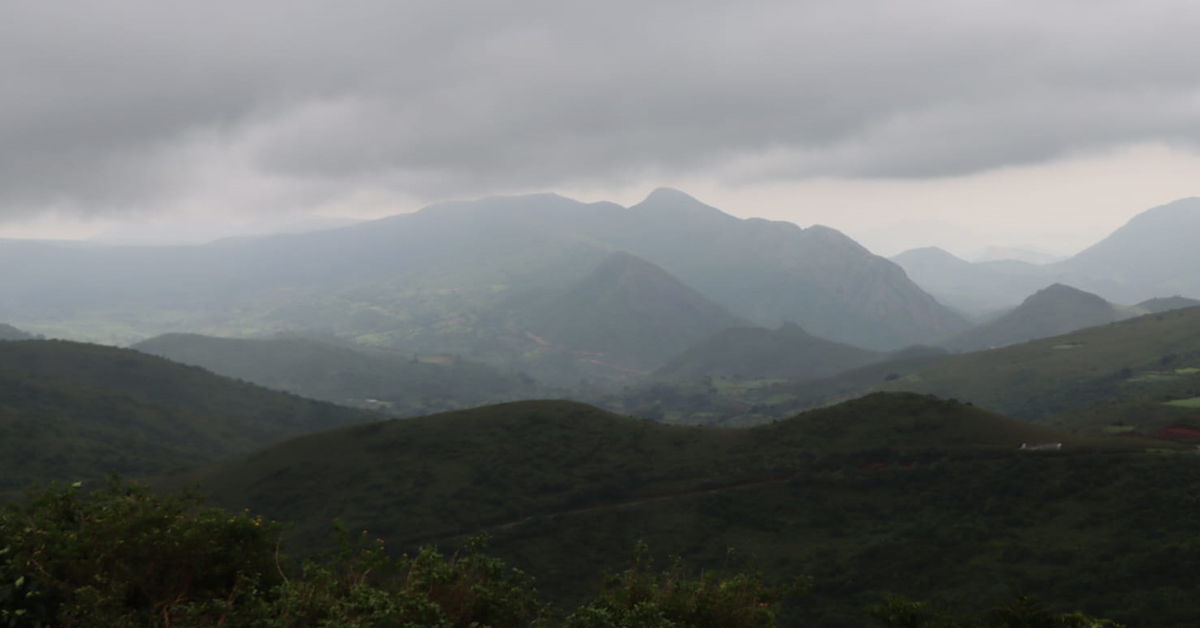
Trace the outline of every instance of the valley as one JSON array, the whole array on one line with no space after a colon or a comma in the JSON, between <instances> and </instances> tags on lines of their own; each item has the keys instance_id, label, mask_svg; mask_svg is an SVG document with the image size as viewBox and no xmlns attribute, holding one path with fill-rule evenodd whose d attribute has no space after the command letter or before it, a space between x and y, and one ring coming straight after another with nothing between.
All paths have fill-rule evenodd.
<instances>
[{"instance_id":1,"label":"valley","mask_svg":"<svg viewBox=\"0 0 1200 628\"><path fill-rule=\"evenodd\" d=\"M289 523L277 542L292 555L310 557L331 551L331 525L386 539L392 556L420 555L428 545L452 554L486 536L488 553L532 575L542 598L560 609L588 604L599 573L620 573L637 541L661 564L678 555L702 569L760 573L772 583L811 577L807 593L778 607L781 625L862 626L865 610L899 595L967 615L1027 591L1052 602L1055 613L1078 609L1131 626L1189 626L1190 614L1171 602L1188 596L1200 511L1191 490L1200 477L1200 300L1165 293L1128 305L1066 283L1071 275L1027 268L1003 281L990 263L991 302L957 300L958 313L921 288L931 275L901 269L920 255L883 260L832 229L738 219L674 190L660 190L630 208L543 195L435 205L420 212L322 232L161 249L0 243L0 257L40 260L41 277L0 276L0 381L0 499L16 505L29 485L57 482L96 488L112 473L147 483L162 495L195 486L221 511ZM67 330L90 330L70 340L42 338ZM1120 231L1095 249L1104 252L1126 237ZM976 323L981 307L1007 307Z\"/></svg>"}]
</instances>

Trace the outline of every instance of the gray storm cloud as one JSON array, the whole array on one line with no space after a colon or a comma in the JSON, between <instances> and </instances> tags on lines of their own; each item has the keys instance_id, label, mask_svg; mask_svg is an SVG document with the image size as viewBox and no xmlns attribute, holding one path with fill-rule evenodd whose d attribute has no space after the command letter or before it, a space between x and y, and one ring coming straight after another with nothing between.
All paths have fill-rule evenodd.
<instances>
[{"instance_id":1,"label":"gray storm cloud","mask_svg":"<svg viewBox=\"0 0 1200 628\"><path fill-rule=\"evenodd\" d=\"M953 1L773 2L623 1L601 3L456 1L438 2L175 2L51 3L8 0L0 40L0 212L16 218L52 207L85 213L212 204L244 209L297 207L374 187L430 198L614 180L646 173L708 173L735 181L785 179L822 175L853 177L939 177L1052 159L1063 155L1153 140L1194 147L1200 142L1200 51L1194 44L1200 9L1196 2Z\"/></svg>"}]
</instances>

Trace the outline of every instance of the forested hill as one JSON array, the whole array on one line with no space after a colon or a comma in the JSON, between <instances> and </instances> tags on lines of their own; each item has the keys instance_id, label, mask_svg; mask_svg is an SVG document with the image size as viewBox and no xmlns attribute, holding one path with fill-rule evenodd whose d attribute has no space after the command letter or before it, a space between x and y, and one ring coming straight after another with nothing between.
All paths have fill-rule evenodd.
<instances>
[{"instance_id":1,"label":"forested hill","mask_svg":"<svg viewBox=\"0 0 1200 628\"><path fill-rule=\"evenodd\" d=\"M621 570L633 539L645 540L657 556L684 555L700 569L745 565L779 582L804 573L816 577L813 593L799 601L787 625L862 626L861 607L878 602L885 591L936 601L950 608L973 608L1011 598L1009 586L1094 613L1148 621L1134 625L1183 627L1174 606L1148 601L1170 599L1186 563L1155 558L1180 553L1198 510L1147 508L1149 495L1169 504L1200 477L1200 457L1143 453L1148 446L1163 452L1184 451L1184 446L1126 439L1089 439L1001 417L960 403L914 394L879 394L755 428L733 430L670 426L619 416L571 402L519 402L421 418L345 428L281 443L204 475L204 485L220 505L297 523L294 539L303 547L328 537L325 522L337 516L350 528L386 538L398 552L427 541L454 548L462 535L489 533L493 551L538 577L538 589L565 605L594 591L596 570ZM1118 540L1125 540L1124 563L1105 555ZM1134 581L1147 599L1126 595ZM1022 451L1022 445L1048 445L1048 450ZM1085 583L1065 574L1093 574Z\"/></svg>"},{"instance_id":2,"label":"forested hill","mask_svg":"<svg viewBox=\"0 0 1200 628\"><path fill-rule=\"evenodd\" d=\"M537 396L541 391L532 381L480 364L446 355L423 356L348 344L337 340L288 335L257 339L237 339L178 333L159 336L134 345L136 350L208 369L220 375L249 381L269 388L348 405L373 407L394 415L411 416Z\"/></svg>"},{"instance_id":3,"label":"forested hill","mask_svg":"<svg viewBox=\"0 0 1200 628\"><path fill-rule=\"evenodd\" d=\"M378 415L309 400L220 377L198 368L186 366L130 350L61 341L0 342L0 494L17 490L32 481L71 481L101 477L113 471L131 475L157 474L180 468L217 462L302 433L380 419Z\"/></svg>"}]
</instances>

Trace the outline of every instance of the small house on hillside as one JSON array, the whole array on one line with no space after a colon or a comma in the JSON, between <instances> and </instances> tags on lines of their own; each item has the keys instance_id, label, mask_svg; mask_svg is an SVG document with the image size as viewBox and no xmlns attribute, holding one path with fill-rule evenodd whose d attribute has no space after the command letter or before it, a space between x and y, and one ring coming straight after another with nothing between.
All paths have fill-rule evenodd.
<instances>
[{"instance_id":1,"label":"small house on hillside","mask_svg":"<svg viewBox=\"0 0 1200 628\"><path fill-rule=\"evenodd\" d=\"M1057 451L1062 449L1063 444L1059 442L1057 443L1042 443L1034 444L1022 443L1020 450L1025 451Z\"/></svg>"}]
</instances>

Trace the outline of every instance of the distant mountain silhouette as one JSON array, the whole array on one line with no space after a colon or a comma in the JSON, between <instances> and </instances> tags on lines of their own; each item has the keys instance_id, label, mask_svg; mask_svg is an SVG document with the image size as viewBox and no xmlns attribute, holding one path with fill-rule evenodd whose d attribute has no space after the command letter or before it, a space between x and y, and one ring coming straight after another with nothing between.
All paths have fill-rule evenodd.
<instances>
[{"instance_id":1,"label":"distant mountain silhouette","mask_svg":"<svg viewBox=\"0 0 1200 628\"><path fill-rule=\"evenodd\" d=\"M1046 271L1040 266L1011 260L971 263L936 247L928 247L904 252L890 259L903 268L911 279L941 302L977 319L1013 306L1034 291L1048 284Z\"/></svg>"},{"instance_id":2,"label":"distant mountain silhouette","mask_svg":"<svg viewBox=\"0 0 1200 628\"><path fill-rule=\"evenodd\" d=\"M561 346L566 350L594 356L603 362L643 369L657 366L698 340L725 328L746 325L745 321L681 282L656 265L625 252L617 252L608 256L591 274L549 297L526 304L520 318L538 338Z\"/></svg>"},{"instance_id":3,"label":"distant mountain silhouette","mask_svg":"<svg viewBox=\"0 0 1200 628\"><path fill-rule=\"evenodd\" d=\"M1069 259L1054 265L1058 270L1074 280L1072 284L1100 294L1111 300L1127 303L1136 302L1167 294L1176 294L1200 299L1200 219L1200 196L1180 200L1148 210L1136 216L1103 240Z\"/></svg>"},{"instance_id":4,"label":"distant mountain silhouette","mask_svg":"<svg viewBox=\"0 0 1200 628\"><path fill-rule=\"evenodd\" d=\"M964 327L966 322L914 285L897 265L878 257L835 230L819 226L802 229L791 223L735 218L678 191L661 189L630 209L610 203L580 203L551 193L436 204L416 212L321 232L213 242L207 245L170 247L67 246L0 240L0 265L33 269L0 277L0 313L67 324L76 329L106 322L144 336L190 328L218 334L266 333L283 329L325 329L346 337L368 339L406 348L434 348L452 332L464 355L474 355L468 341L491 333L479 317L493 306L524 292L563 288L587 275L609 253L622 250L655 264L725 308L755 324L773 327L793 320L814 335L870 348L892 349L931 339Z\"/></svg>"},{"instance_id":5,"label":"distant mountain silhouette","mask_svg":"<svg viewBox=\"0 0 1200 628\"><path fill-rule=\"evenodd\" d=\"M1200 300L1177 296L1171 297L1162 297L1150 299L1137 304L1132 308L1140 313L1159 313L1173 310L1200 306Z\"/></svg>"},{"instance_id":6,"label":"distant mountain silhouette","mask_svg":"<svg viewBox=\"0 0 1200 628\"><path fill-rule=\"evenodd\" d=\"M1017 304L1021 295L1054 282L1072 285L1118 303L1132 303L1171 294L1200 299L1200 247L1195 234L1200 233L1200 196L1180 200L1142 212L1100 242L1072 257L1052 264L1036 265L1012 261L972 263L953 257L943 251L921 249L905 252L891 259L904 268L912 280L944 303L975 316Z\"/></svg>"},{"instance_id":7,"label":"distant mountain silhouette","mask_svg":"<svg viewBox=\"0 0 1200 628\"><path fill-rule=\"evenodd\" d=\"M1087 327L1105 324L1132 317L1136 314L1131 309L1114 305L1096 295L1062 284L1055 284L1039 291L1026 299L1020 306L993 320L955 335L939 344L949 349L961 351L970 351L1025 342L1036 339L1059 335Z\"/></svg>"},{"instance_id":8,"label":"distant mountain silhouette","mask_svg":"<svg viewBox=\"0 0 1200 628\"><path fill-rule=\"evenodd\" d=\"M671 380L692 380L718 376L745 379L780 379L799 380L815 378L855 368L882 359L882 354L818 338L807 333L797 325L789 323L776 330L757 328L733 328L722 331L689 348L655 373L655 378Z\"/></svg>"},{"instance_id":9,"label":"distant mountain silhouette","mask_svg":"<svg viewBox=\"0 0 1200 628\"><path fill-rule=\"evenodd\" d=\"M24 340L33 339L33 336L17 328L7 324L0 323L0 340L6 340L10 341L15 340Z\"/></svg>"}]
</instances>

